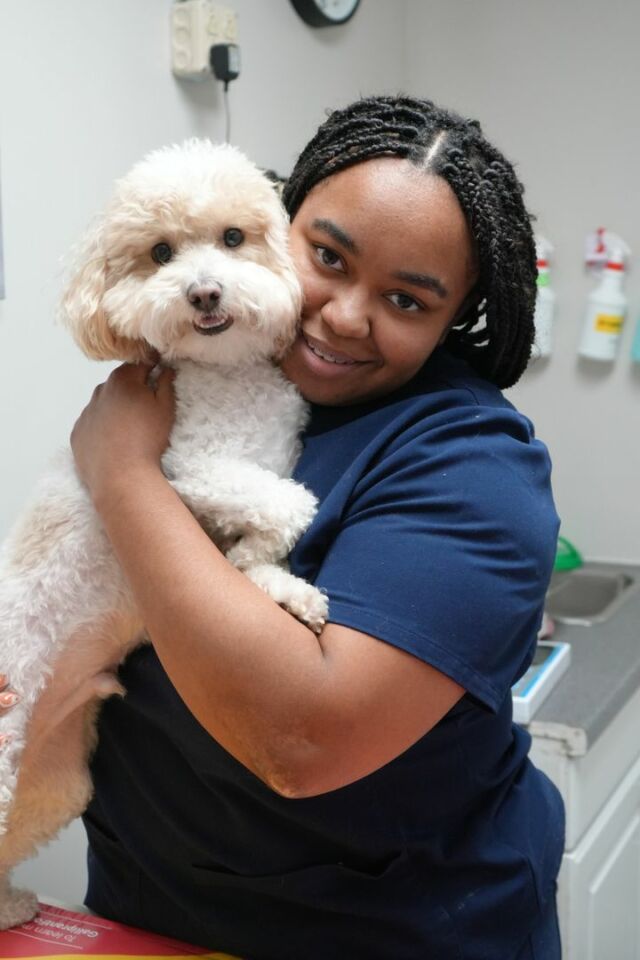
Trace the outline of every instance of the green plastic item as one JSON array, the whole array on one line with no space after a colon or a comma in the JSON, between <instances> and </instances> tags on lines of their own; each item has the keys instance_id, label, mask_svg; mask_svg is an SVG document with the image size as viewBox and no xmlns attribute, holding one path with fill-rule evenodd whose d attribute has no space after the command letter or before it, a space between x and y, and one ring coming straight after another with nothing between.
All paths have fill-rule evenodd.
<instances>
[{"instance_id":1,"label":"green plastic item","mask_svg":"<svg viewBox=\"0 0 640 960\"><path fill-rule=\"evenodd\" d=\"M581 555L575 546L568 540L560 535L558 541L554 566L554 571L566 571L575 569L582 566L584 561Z\"/></svg>"}]
</instances>

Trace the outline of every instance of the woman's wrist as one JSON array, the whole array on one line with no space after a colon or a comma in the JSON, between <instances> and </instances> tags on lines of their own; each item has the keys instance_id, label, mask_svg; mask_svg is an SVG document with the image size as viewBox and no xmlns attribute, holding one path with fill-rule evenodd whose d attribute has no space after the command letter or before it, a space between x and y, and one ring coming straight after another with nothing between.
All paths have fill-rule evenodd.
<instances>
[{"instance_id":1,"label":"woman's wrist","mask_svg":"<svg viewBox=\"0 0 640 960\"><path fill-rule=\"evenodd\" d=\"M116 469L105 472L87 484L92 501L98 513L103 517L113 510L120 509L124 502L143 502L150 486L159 479L166 483L160 464L152 460L137 460L133 463L129 463L124 467L120 466Z\"/></svg>"},{"instance_id":2,"label":"woman's wrist","mask_svg":"<svg viewBox=\"0 0 640 960\"><path fill-rule=\"evenodd\" d=\"M148 366L123 364L111 373L107 381L96 388L90 401L76 422L71 434L71 446L78 475L87 488L98 510L109 507L112 502L129 495L135 500L137 487L153 476L162 477L161 459L168 443L174 416L174 398L171 372L164 371L153 390L147 384Z\"/></svg>"}]
</instances>

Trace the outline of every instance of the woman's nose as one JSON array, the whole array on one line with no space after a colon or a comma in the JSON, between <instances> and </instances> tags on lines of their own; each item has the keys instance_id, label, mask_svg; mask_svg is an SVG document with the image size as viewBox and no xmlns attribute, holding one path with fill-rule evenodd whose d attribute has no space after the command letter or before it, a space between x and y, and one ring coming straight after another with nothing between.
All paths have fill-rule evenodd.
<instances>
[{"instance_id":1,"label":"woman's nose","mask_svg":"<svg viewBox=\"0 0 640 960\"><path fill-rule=\"evenodd\" d=\"M354 294L343 293L342 295L333 296L321 307L320 314L323 321L336 335L343 337L364 338L370 335L370 320L367 302L365 298Z\"/></svg>"}]
</instances>

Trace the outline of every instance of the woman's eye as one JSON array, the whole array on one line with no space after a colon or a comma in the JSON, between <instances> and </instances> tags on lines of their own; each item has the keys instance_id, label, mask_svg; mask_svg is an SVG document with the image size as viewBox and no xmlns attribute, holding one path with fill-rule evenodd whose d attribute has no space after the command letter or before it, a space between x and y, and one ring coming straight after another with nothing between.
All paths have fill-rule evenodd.
<instances>
[{"instance_id":1,"label":"woman's eye","mask_svg":"<svg viewBox=\"0 0 640 960\"><path fill-rule=\"evenodd\" d=\"M423 309L423 305L413 297L403 292L389 294L387 297L392 304L402 310L408 312L414 312Z\"/></svg>"},{"instance_id":2,"label":"woman's eye","mask_svg":"<svg viewBox=\"0 0 640 960\"><path fill-rule=\"evenodd\" d=\"M232 227L226 230L223 237L225 245L228 247L236 247L242 244L245 238L242 229Z\"/></svg>"},{"instance_id":3,"label":"woman's eye","mask_svg":"<svg viewBox=\"0 0 640 960\"><path fill-rule=\"evenodd\" d=\"M157 243L152 249L151 252L152 259L158 264L165 264L171 260L173 256L173 251L170 245L165 242Z\"/></svg>"},{"instance_id":4,"label":"woman's eye","mask_svg":"<svg viewBox=\"0 0 640 960\"><path fill-rule=\"evenodd\" d=\"M320 245L315 245L314 249L315 249L317 258L322 265L334 269L339 269L344 270L344 265L341 257L330 248Z\"/></svg>"}]
</instances>

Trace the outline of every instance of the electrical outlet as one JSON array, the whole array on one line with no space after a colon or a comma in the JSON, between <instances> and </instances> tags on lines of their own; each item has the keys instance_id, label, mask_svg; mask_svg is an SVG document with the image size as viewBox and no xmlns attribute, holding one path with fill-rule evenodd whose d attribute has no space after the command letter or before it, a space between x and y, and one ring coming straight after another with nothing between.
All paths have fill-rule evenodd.
<instances>
[{"instance_id":1,"label":"electrical outlet","mask_svg":"<svg viewBox=\"0 0 640 960\"><path fill-rule=\"evenodd\" d=\"M210 48L215 44L237 44L238 34L236 14L233 10L210 0L176 0L171 9L171 37L172 69L174 74L183 79L200 80L209 78L211 74L209 55Z\"/></svg>"}]
</instances>

